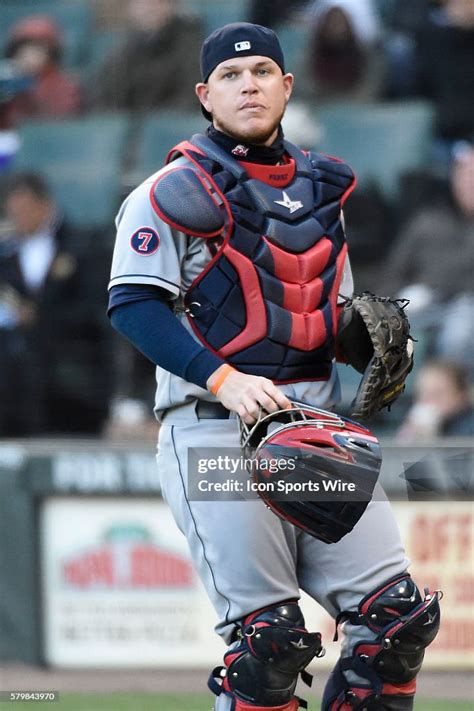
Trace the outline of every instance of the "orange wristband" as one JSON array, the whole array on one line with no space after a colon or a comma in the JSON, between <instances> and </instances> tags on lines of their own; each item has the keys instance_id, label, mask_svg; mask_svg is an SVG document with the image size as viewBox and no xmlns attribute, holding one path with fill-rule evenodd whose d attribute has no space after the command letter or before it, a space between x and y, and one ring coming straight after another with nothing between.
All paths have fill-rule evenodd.
<instances>
[{"instance_id":1,"label":"orange wristband","mask_svg":"<svg viewBox=\"0 0 474 711\"><path fill-rule=\"evenodd\" d=\"M216 396L218 391L223 383L230 373L236 370L231 366L227 364L223 367L221 372L214 383L210 388L211 393Z\"/></svg>"}]
</instances>

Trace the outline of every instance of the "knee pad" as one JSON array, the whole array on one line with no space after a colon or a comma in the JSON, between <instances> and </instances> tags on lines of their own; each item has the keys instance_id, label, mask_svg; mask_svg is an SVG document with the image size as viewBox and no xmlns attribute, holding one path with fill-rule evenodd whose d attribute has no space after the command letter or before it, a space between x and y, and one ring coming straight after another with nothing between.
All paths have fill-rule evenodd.
<instances>
[{"instance_id":1,"label":"knee pad","mask_svg":"<svg viewBox=\"0 0 474 711\"><path fill-rule=\"evenodd\" d=\"M297 603L293 601L262 609L246 617L239 625L238 640L232 644L224 656L224 667L218 667L213 671L209 680L209 688L219 697L215 707L220 711L263 711L267 709L274 711L295 711L305 704L293 694L300 673L305 683L310 683L311 677L303 670L313 658L324 654L319 633L310 633L306 630L303 615Z\"/></svg>"},{"instance_id":2,"label":"knee pad","mask_svg":"<svg viewBox=\"0 0 474 711\"><path fill-rule=\"evenodd\" d=\"M345 611L338 616L335 624L346 620L353 625L363 625L376 634L375 638L359 642L355 645L352 655L339 661L326 687L322 706L325 711L345 711L349 709L389 709L395 711L409 711L413 706L413 698L416 688L416 677L421 667L426 647L436 638L440 623L439 592L430 593L426 589L424 600L414 582L407 573L388 581L364 597L360 603L357 612ZM367 681L367 685L351 685L343 673L350 670Z\"/></svg>"}]
</instances>

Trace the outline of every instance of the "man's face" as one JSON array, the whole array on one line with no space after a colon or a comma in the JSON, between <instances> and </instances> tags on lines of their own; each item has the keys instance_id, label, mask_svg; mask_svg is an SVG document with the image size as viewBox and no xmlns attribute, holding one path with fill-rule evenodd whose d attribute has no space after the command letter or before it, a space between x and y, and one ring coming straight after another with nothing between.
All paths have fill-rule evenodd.
<instances>
[{"instance_id":1,"label":"man's face","mask_svg":"<svg viewBox=\"0 0 474 711\"><path fill-rule=\"evenodd\" d=\"M212 114L214 127L241 141L256 144L269 144L274 140L287 103L290 97L294 78L291 74L283 75L281 69L272 59L261 56L232 58L221 63L213 70L206 83L201 83L196 86L196 92L205 109Z\"/></svg>"},{"instance_id":2,"label":"man's face","mask_svg":"<svg viewBox=\"0 0 474 711\"><path fill-rule=\"evenodd\" d=\"M28 75L35 77L40 75L50 62L48 46L44 43L31 41L22 43L13 57L15 62L20 70Z\"/></svg>"},{"instance_id":3,"label":"man's face","mask_svg":"<svg viewBox=\"0 0 474 711\"><path fill-rule=\"evenodd\" d=\"M418 402L428 406L441 417L448 417L460 411L466 406L467 400L467 394L460 391L452 376L441 367L435 366L426 366L420 373L415 388Z\"/></svg>"},{"instance_id":4,"label":"man's face","mask_svg":"<svg viewBox=\"0 0 474 711\"><path fill-rule=\"evenodd\" d=\"M445 7L449 17L454 24L462 28L468 29L474 27L474 3L470 0L445 0Z\"/></svg>"},{"instance_id":5,"label":"man's face","mask_svg":"<svg viewBox=\"0 0 474 711\"><path fill-rule=\"evenodd\" d=\"M353 31L346 13L341 9L337 7L332 7L327 13L322 24L322 34L326 40L333 44L341 44L353 38Z\"/></svg>"},{"instance_id":6,"label":"man's face","mask_svg":"<svg viewBox=\"0 0 474 711\"><path fill-rule=\"evenodd\" d=\"M128 9L128 16L131 21L133 26L143 31L155 31L160 29L169 19L173 14L173 3L169 0L129 0Z\"/></svg>"},{"instance_id":7,"label":"man's face","mask_svg":"<svg viewBox=\"0 0 474 711\"><path fill-rule=\"evenodd\" d=\"M35 233L42 226L52 210L52 204L47 200L41 199L28 190L19 189L13 191L7 196L6 203L6 213L18 233L25 236Z\"/></svg>"}]
</instances>

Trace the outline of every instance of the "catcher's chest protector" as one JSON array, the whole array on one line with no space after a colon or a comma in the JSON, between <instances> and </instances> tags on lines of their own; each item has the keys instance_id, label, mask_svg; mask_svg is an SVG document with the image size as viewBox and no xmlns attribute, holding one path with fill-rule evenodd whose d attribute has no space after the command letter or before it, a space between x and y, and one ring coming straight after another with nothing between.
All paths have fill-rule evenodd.
<instances>
[{"instance_id":1,"label":"catcher's chest protector","mask_svg":"<svg viewBox=\"0 0 474 711\"><path fill-rule=\"evenodd\" d=\"M184 154L192 164L163 173L154 184L151 193L152 204L159 216L173 226L192 235L208 239L213 258L189 289L185 298L192 326L202 343L244 373L266 376L277 383L328 379L334 354L334 340L336 329L336 304L347 248L340 218L341 206L355 184L353 173L348 166L333 159L315 154L309 157L286 141L286 150L296 163L295 177L284 189L278 188L249 177L244 168L206 137L198 135L179 145L169 155Z\"/></svg>"}]
</instances>

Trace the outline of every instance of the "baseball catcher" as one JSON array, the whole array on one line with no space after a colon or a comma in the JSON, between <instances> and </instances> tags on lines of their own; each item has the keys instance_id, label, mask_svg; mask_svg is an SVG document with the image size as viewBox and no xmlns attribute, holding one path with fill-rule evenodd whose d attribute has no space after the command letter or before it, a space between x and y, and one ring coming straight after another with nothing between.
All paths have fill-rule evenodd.
<instances>
[{"instance_id":1,"label":"baseball catcher","mask_svg":"<svg viewBox=\"0 0 474 711\"><path fill-rule=\"evenodd\" d=\"M195 89L209 126L205 134L198 134L172 148L165 166L138 186L126 199L117 216L117 237L110 284L109 312L113 326L157 365L156 415L160 422L158 464L162 491L182 532L186 535L195 565L217 614L217 630L227 645L223 666L214 670L209 683L216 696L215 711L295 711L304 704L295 693L297 680L310 681L305 667L323 652L320 632L308 630L298 602L302 588L340 624L341 658L328 683L323 699L323 711L361 709L412 710L416 680L426 647L435 636L439 625L438 594L422 595L407 571L408 564L389 502L374 495L381 457L376 439L366 428L332 414L339 397L336 351L364 374L353 411L364 418L395 400L411 367L411 345L403 304L365 295L355 297L341 208L356 185L353 171L343 161L313 152L305 152L285 139L280 123L293 86L277 36L266 27L237 22L214 31L203 44L201 55L202 80ZM239 419L242 423L242 445L254 451L255 460L296 457L298 479L312 489L330 489L328 500L262 500L191 500L187 483L190 474L188 448L231 448L240 455ZM360 497L344 498L337 487L357 487Z\"/></svg>"}]
</instances>

